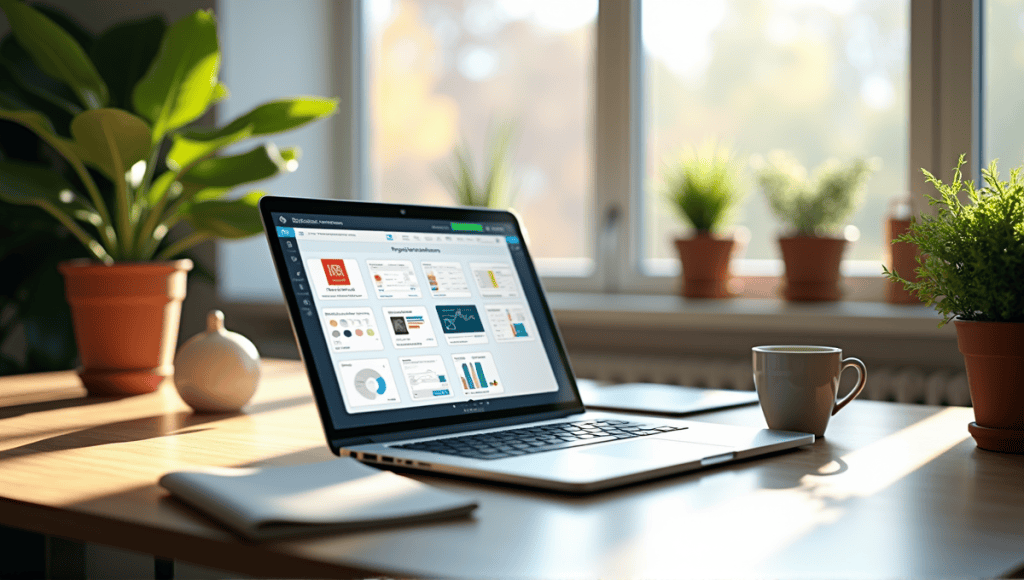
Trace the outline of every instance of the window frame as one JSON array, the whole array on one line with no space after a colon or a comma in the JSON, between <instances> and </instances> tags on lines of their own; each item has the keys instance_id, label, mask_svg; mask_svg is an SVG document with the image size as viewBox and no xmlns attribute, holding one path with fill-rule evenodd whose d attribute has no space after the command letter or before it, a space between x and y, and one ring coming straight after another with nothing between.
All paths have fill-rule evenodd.
<instances>
[{"instance_id":1,"label":"window frame","mask_svg":"<svg viewBox=\"0 0 1024 580\"><path fill-rule=\"evenodd\" d=\"M545 277L548 288L561 291L600 291L609 293L668 294L678 292L679 276L651 275L642 253L643 196L644 84L640 13L642 0L600 0L598 12L595 55L594 168L595 217L592 234L596 251L593 273L587 278ZM910 2L908 73L908 190L915 215L929 210L926 195L933 192L915 168L925 168L948 181L961 152L969 152L964 175L975 175L976 159L980 159L981 129L980 90L982 78L980 39L981 1L917 0ZM881 273L870 275L870 262L847 260L843 264L848 300L884 301L886 282ZM742 261L733 264L735 276L742 284L741 297L776 297L781 276L749 274ZM765 260L756 267L782 270L778 260ZM615 143L629 143L625 156ZM970 82L962 82L967 71Z\"/></svg>"},{"instance_id":2,"label":"window frame","mask_svg":"<svg viewBox=\"0 0 1024 580\"><path fill-rule=\"evenodd\" d=\"M594 260L537 261L548 291L650 294L677 294L679 276L652 275L645 267L642 251L644 91L640 12L642 0L599 0L593 67L593 198L587 224ZM960 152L969 152L965 175L977 176L975 159L980 159L980 90L982 78L980 46L981 0L913 0L910 4L908 135L908 167L928 169L944 180L950 178ZM332 126L332 140L336 165L327 171L333 198L371 200L368 157L373 136L369 127L367 0L353 0L346 2L327 2L334 34L325 43L331 50L330 83L342 104ZM844 264L846 300L884 301L885 282L881 275L865 275L866 265L847 260ZM734 265L734 274L743 284L742 297L776 297L780 276L743 274L740 263ZM926 196L932 190L916 170L910 170L907 185L915 215L928 210ZM782 271L778 261L765 261L770 270Z\"/></svg>"}]
</instances>

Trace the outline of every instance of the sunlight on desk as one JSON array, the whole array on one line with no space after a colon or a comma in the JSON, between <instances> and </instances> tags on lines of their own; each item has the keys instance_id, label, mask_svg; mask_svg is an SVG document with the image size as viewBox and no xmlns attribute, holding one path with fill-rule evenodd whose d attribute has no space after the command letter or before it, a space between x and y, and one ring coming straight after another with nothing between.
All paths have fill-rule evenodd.
<instances>
[{"instance_id":1,"label":"sunlight on desk","mask_svg":"<svg viewBox=\"0 0 1024 580\"><path fill-rule=\"evenodd\" d=\"M809 474L800 481L817 496L840 500L855 496L866 497L875 494L923 466L969 437L966 425L974 418L971 409L949 408L858 450L852 452L822 467L817 474Z\"/></svg>"},{"instance_id":2,"label":"sunlight on desk","mask_svg":"<svg viewBox=\"0 0 1024 580\"><path fill-rule=\"evenodd\" d=\"M623 574L637 565L637 554L650 554L649 562L664 562L655 555L661 551L700 555L707 568L695 568L696 564L687 561L687 574L720 576L743 575L755 572L759 564L820 527L835 523L848 512L847 500L873 496L925 465L969 437L965 424L973 417L971 409L949 408L821 466L816 472L799 478L794 487L786 489L756 489L743 495L724 498L710 506L648 504L633 525L637 532L632 540L619 546L609 561L613 567L622 566ZM679 523L652 538L650 528L666 521L666 516ZM655 576L674 573L661 567L643 571ZM746 474L734 473L729 478L742 480Z\"/></svg>"},{"instance_id":3,"label":"sunlight on desk","mask_svg":"<svg viewBox=\"0 0 1024 580\"><path fill-rule=\"evenodd\" d=\"M1020 457L977 450L966 431L973 410L856 400L833 420L826 439L795 451L587 496L562 495L433 476L414 476L440 488L477 498L481 506L471 519L257 545L241 542L221 527L170 500L156 482L165 472L197 466L283 465L331 460L303 368L297 361L264 361L265 375L253 401L240 414L203 416L190 413L172 389L120 400L85 398L74 374L0 378L0 524L253 575L304 576L494 578L650 578L654 577L813 578L996 577L1020 569L1024 561L1019 532L1024 528L1024 464ZM748 407L707 414L702 420L718 424L763 425L760 408Z\"/></svg>"}]
</instances>

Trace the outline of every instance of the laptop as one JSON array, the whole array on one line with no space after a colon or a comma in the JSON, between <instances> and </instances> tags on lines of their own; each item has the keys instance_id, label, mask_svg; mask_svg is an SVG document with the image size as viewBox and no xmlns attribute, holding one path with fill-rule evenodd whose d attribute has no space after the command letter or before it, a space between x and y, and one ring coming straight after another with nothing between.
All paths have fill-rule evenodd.
<instances>
[{"instance_id":1,"label":"laptop","mask_svg":"<svg viewBox=\"0 0 1024 580\"><path fill-rule=\"evenodd\" d=\"M380 467L395 467L568 492L590 492L813 444L814 435L585 409L560 336L516 217L507 211L290 198L266 196L260 202L261 215L301 356L306 367L330 450Z\"/></svg>"}]
</instances>

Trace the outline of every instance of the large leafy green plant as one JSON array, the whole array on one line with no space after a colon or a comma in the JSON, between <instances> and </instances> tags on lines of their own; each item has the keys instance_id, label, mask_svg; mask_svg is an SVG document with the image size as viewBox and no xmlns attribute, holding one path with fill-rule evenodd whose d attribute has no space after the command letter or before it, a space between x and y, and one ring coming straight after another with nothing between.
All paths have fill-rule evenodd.
<instances>
[{"instance_id":1,"label":"large leafy green plant","mask_svg":"<svg viewBox=\"0 0 1024 580\"><path fill-rule=\"evenodd\" d=\"M895 241L917 244L921 254L918 258L918 282L905 280L899 272L883 269L891 280L901 283L942 314L944 324L956 317L964 320L1006 322L1024 322L1024 181L1023 168L1011 169L1009 181L1000 181L996 161L981 172L986 186L978 189L972 181L963 182L960 168L965 160L961 155L951 183L944 183L927 171L922 172L937 191L940 197L929 196L929 203L939 209L935 216L925 215L914 219L907 233ZM970 203L962 203L958 196L964 190Z\"/></svg>"},{"instance_id":2,"label":"large leafy green plant","mask_svg":"<svg viewBox=\"0 0 1024 580\"><path fill-rule=\"evenodd\" d=\"M198 11L167 27L159 17L113 26L83 48L83 36L51 13L13 0L0 0L13 35L0 50L5 65L0 73L0 118L32 131L51 153L46 164L7 157L0 159L0 200L13 204L38 206L59 221L96 259L106 263L171 258L209 238L242 238L262 232L257 206L261 191L251 191L235 200L226 198L234 188L297 169L298 150L263 142L243 153L220 155L224 147L290 130L335 113L336 101L315 97L288 98L263 104L218 129L193 126L211 106L227 96L227 89L218 80L220 56L215 19L210 11ZM181 222L191 225L191 232L172 243L166 243L168 232Z\"/></svg>"},{"instance_id":3,"label":"large leafy green plant","mask_svg":"<svg viewBox=\"0 0 1024 580\"><path fill-rule=\"evenodd\" d=\"M682 152L675 162L665 167L665 194L682 217L700 233L710 233L721 227L730 218L730 213L743 198L740 187L739 168L728 149L709 143L697 149L689 148Z\"/></svg>"},{"instance_id":4,"label":"large leafy green plant","mask_svg":"<svg viewBox=\"0 0 1024 580\"><path fill-rule=\"evenodd\" d=\"M808 236L824 236L835 235L836 231L858 206L864 193L864 187L877 162L873 160L855 159L846 165L832 158L817 167L811 176L800 162L788 152L776 151L769 154L767 161L755 157L754 162L758 182L765 194L773 212L795 235Z\"/></svg>"}]
</instances>

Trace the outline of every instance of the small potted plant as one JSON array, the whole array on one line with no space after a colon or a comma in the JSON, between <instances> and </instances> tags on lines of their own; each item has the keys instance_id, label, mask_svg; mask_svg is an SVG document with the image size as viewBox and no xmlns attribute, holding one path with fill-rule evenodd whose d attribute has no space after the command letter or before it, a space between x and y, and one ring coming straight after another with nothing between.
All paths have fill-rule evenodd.
<instances>
[{"instance_id":1,"label":"small potted plant","mask_svg":"<svg viewBox=\"0 0 1024 580\"><path fill-rule=\"evenodd\" d=\"M664 178L666 196L682 218L692 226L695 235L688 238L676 238L675 244L679 253L682 269L682 295L689 298L724 298L729 296L729 263L736 243L734 237L722 235L720 231L743 196L741 192L738 166L728 150L709 143L698 150L686 149L676 161L666 167Z\"/></svg>"},{"instance_id":2,"label":"small potted plant","mask_svg":"<svg viewBox=\"0 0 1024 580\"><path fill-rule=\"evenodd\" d=\"M334 113L334 100L306 96L266 103L217 129L192 126L214 104L228 95L218 79L220 54L214 17L210 11L197 11L168 27L159 17L116 25L98 36L90 35L65 17L49 18L54 12L11 0L0 0L13 36L5 41L5 56L16 55L16 74L0 83L0 121L26 128L25 148L45 148L47 155L24 159L6 157L0 161L0 199L9 204L35 206L45 211L86 248L92 259L61 263L81 362L80 376L89 393L109 395L134 394L153 391L170 375L187 273L193 262L179 258L186 249L212 238L242 238L262 232L257 205L262 192L252 191L237 199L226 198L234 188L297 169L298 151L263 143L241 154L217 155L227 146L293 129ZM178 224L188 224L188 231L168 236Z\"/></svg>"},{"instance_id":3,"label":"small potted plant","mask_svg":"<svg viewBox=\"0 0 1024 580\"><path fill-rule=\"evenodd\" d=\"M822 163L809 178L805 168L789 153L777 151L770 154L767 161L755 159L754 164L758 174L758 182L766 196L772 211L788 228L786 235L779 238L786 273L785 298L794 301L832 301L841 298L840 279L840 267L847 240L836 235L840 227L859 205L866 181L874 169L875 162L861 159L845 164L833 159Z\"/></svg>"},{"instance_id":4,"label":"small potted plant","mask_svg":"<svg viewBox=\"0 0 1024 580\"><path fill-rule=\"evenodd\" d=\"M453 148L449 164L441 166L437 170L439 178L448 189L457 203L462 206L481 207L495 209L510 209L515 192L512 177L511 156L515 134L514 122L506 122L501 124L494 132L488 131L488 156L483 176L478 178L471 150L466 142L459 143Z\"/></svg>"},{"instance_id":5,"label":"small potted plant","mask_svg":"<svg viewBox=\"0 0 1024 580\"><path fill-rule=\"evenodd\" d=\"M928 181L936 187L940 197L930 197L930 204L939 210L935 216L925 215L913 220L907 233L896 240L917 245L920 251L916 281L907 280L909 273L884 270L891 280L900 282L943 316L942 324L954 321L959 349L964 356L975 420L968 426L979 447L989 450L1024 454L1024 179L1023 168L1011 169L1009 181L1000 181L995 160L982 174L986 185L978 190L972 181L963 182L960 167L965 159L961 156L951 183L946 184L924 170ZM964 190L970 203L963 203L958 196Z\"/></svg>"}]
</instances>

